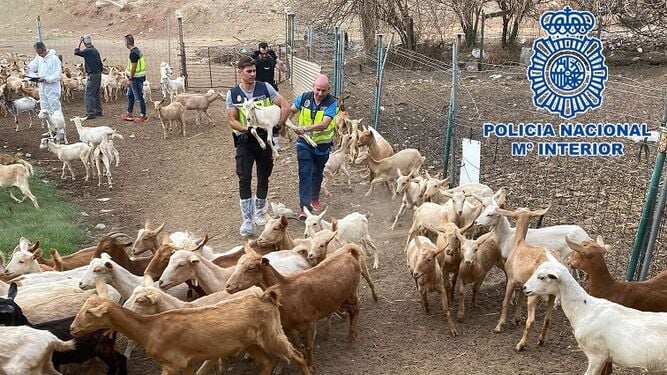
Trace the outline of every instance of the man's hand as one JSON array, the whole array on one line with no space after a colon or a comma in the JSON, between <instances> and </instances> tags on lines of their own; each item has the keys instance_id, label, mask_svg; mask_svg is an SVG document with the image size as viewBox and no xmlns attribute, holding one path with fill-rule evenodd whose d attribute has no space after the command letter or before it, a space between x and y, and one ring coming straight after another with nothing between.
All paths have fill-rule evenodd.
<instances>
[{"instance_id":1,"label":"man's hand","mask_svg":"<svg viewBox=\"0 0 667 375\"><path fill-rule=\"evenodd\" d=\"M130 78L127 79L127 84L130 85L131 85L132 81L132 79Z\"/></svg>"},{"instance_id":2,"label":"man's hand","mask_svg":"<svg viewBox=\"0 0 667 375\"><path fill-rule=\"evenodd\" d=\"M45 78L38 78L38 80L36 81L41 82L45 82L46 81Z\"/></svg>"},{"instance_id":3,"label":"man's hand","mask_svg":"<svg viewBox=\"0 0 667 375\"><path fill-rule=\"evenodd\" d=\"M301 135L305 134L305 128L301 127L299 127L294 130L297 135Z\"/></svg>"}]
</instances>

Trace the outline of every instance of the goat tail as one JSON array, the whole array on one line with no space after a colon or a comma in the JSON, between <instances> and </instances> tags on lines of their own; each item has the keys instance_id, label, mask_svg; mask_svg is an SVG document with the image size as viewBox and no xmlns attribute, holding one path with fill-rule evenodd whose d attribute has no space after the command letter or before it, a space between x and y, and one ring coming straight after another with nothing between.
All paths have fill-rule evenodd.
<instances>
[{"instance_id":1,"label":"goat tail","mask_svg":"<svg viewBox=\"0 0 667 375\"><path fill-rule=\"evenodd\" d=\"M366 256L363 250L359 245L355 244L348 244L344 246L346 246L350 255L353 257L361 264L362 260L361 258Z\"/></svg>"},{"instance_id":2,"label":"goat tail","mask_svg":"<svg viewBox=\"0 0 667 375\"><path fill-rule=\"evenodd\" d=\"M122 140L124 140L124 138L121 134L114 132L111 136L112 140L114 138L118 138Z\"/></svg>"},{"instance_id":3,"label":"goat tail","mask_svg":"<svg viewBox=\"0 0 667 375\"><path fill-rule=\"evenodd\" d=\"M277 286L273 286L269 288L259 297L261 301L270 303L277 307L281 306L280 305L279 301L281 297L281 292L279 291Z\"/></svg>"},{"instance_id":4,"label":"goat tail","mask_svg":"<svg viewBox=\"0 0 667 375\"><path fill-rule=\"evenodd\" d=\"M17 162L21 164L27 168L30 176L34 175L34 171L32 165L26 161L22 159L17 159Z\"/></svg>"},{"instance_id":5,"label":"goat tail","mask_svg":"<svg viewBox=\"0 0 667 375\"><path fill-rule=\"evenodd\" d=\"M73 339L67 341L63 341L58 339L56 339L53 346L54 350L59 352L70 351L75 350L76 348L76 341L77 340Z\"/></svg>"}]
</instances>

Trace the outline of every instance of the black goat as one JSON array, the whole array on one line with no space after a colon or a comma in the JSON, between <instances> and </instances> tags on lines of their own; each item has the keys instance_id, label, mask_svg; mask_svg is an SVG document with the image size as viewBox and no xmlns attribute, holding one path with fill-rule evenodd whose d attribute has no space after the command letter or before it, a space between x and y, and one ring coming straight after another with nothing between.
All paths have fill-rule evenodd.
<instances>
[{"instance_id":1,"label":"black goat","mask_svg":"<svg viewBox=\"0 0 667 375\"><path fill-rule=\"evenodd\" d=\"M82 363L94 357L99 358L107 364L108 368L107 375L115 375L117 368L120 375L127 375L126 357L114 349L115 333L108 335L102 329L76 338L76 350L61 352L54 352L52 359L55 369L60 371L60 364L77 363ZM75 317L66 318L33 325L27 320L20 307L14 302L17 292L17 286L15 282L10 285L7 299L0 298L0 325L11 326L25 325L38 329L47 330L62 340L69 340L73 338L70 332L70 327Z\"/></svg>"}]
</instances>

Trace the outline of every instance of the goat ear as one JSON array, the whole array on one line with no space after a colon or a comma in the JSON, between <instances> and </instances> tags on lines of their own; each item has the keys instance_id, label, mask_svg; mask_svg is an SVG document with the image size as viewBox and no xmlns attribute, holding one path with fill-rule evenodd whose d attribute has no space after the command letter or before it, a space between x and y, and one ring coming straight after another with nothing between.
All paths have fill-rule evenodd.
<instances>
[{"instance_id":1,"label":"goat ear","mask_svg":"<svg viewBox=\"0 0 667 375\"><path fill-rule=\"evenodd\" d=\"M556 280L560 279L559 278L559 276L557 274L553 273L548 273L547 276L549 279Z\"/></svg>"},{"instance_id":2,"label":"goat ear","mask_svg":"<svg viewBox=\"0 0 667 375\"><path fill-rule=\"evenodd\" d=\"M143 285L146 286L152 286L154 283L154 281L151 275L147 274L144 274L143 279Z\"/></svg>"},{"instance_id":3,"label":"goat ear","mask_svg":"<svg viewBox=\"0 0 667 375\"><path fill-rule=\"evenodd\" d=\"M104 266L109 269L112 269L113 267L112 263L110 262L105 262Z\"/></svg>"},{"instance_id":4,"label":"goat ear","mask_svg":"<svg viewBox=\"0 0 667 375\"><path fill-rule=\"evenodd\" d=\"M8 299L13 300L14 300L17 294L17 284L14 282L13 281L10 285L8 292Z\"/></svg>"},{"instance_id":5,"label":"goat ear","mask_svg":"<svg viewBox=\"0 0 667 375\"><path fill-rule=\"evenodd\" d=\"M19 241L19 247L20 251L28 251L29 247L29 240L24 237L21 237Z\"/></svg>"},{"instance_id":6,"label":"goat ear","mask_svg":"<svg viewBox=\"0 0 667 375\"><path fill-rule=\"evenodd\" d=\"M36 241L29 249L30 252L34 253L38 251L39 251L40 242L38 241Z\"/></svg>"},{"instance_id":7,"label":"goat ear","mask_svg":"<svg viewBox=\"0 0 667 375\"><path fill-rule=\"evenodd\" d=\"M606 248L606 246L601 235L598 235L596 241L596 243L600 246L604 248L605 246Z\"/></svg>"},{"instance_id":8,"label":"goat ear","mask_svg":"<svg viewBox=\"0 0 667 375\"><path fill-rule=\"evenodd\" d=\"M471 192L470 195L471 196L475 199L483 206L484 206L484 203L483 198L473 192Z\"/></svg>"},{"instance_id":9,"label":"goat ear","mask_svg":"<svg viewBox=\"0 0 667 375\"><path fill-rule=\"evenodd\" d=\"M416 245L418 249L422 249L423 247L423 245L420 239L419 240L419 236L415 236L414 241L415 241L415 245Z\"/></svg>"},{"instance_id":10,"label":"goat ear","mask_svg":"<svg viewBox=\"0 0 667 375\"><path fill-rule=\"evenodd\" d=\"M144 228L145 230L149 230L150 224L150 223L149 219L145 219Z\"/></svg>"},{"instance_id":11,"label":"goat ear","mask_svg":"<svg viewBox=\"0 0 667 375\"><path fill-rule=\"evenodd\" d=\"M303 206L302 208L307 217L309 217L313 216L313 215L306 206Z\"/></svg>"},{"instance_id":12,"label":"goat ear","mask_svg":"<svg viewBox=\"0 0 667 375\"><path fill-rule=\"evenodd\" d=\"M107 312L107 307L103 305L101 306L99 306L88 309L88 312L95 316L95 317L100 318Z\"/></svg>"},{"instance_id":13,"label":"goat ear","mask_svg":"<svg viewBox=\"0 0 667 375\"><path fill-rule=\"evenodd\" d=\"M450 177L448 177L439 181L439 186L440 184L441 188L445 188L445 189L449 188L449 181Z\"/></svg>"},{"instance_id":14,"label":"goat ear","mask_svg":"<svg viewBox=\"0 0 667 375\"><path fill-rule=\"evenodd\" d=\"M488 232L477 238L478 246L480 245L489 239L493 237L494 233L495 234L493 230L489 232Z\"/></svg>"},{"instance_id":15,"label":"goat ear","mask_svg":"<svg viewBox=\"0 0 667 375\"><path fill-rule=\"evenodd\" d=\"M160 233L164 228L165 224L164 222L155 230L155 234L156 234Z\"/></svg>"},{"instance_id":16,"label":"goat ear","mask_svg":"<svg viewBox=\"0 0 667 375\"><path fill-rule=\"evenodd\" d=\"M318 216L320 220L323 219L324 215L325 215L328 208L328 207L324 209L321 214L318 215Z\"/></svg>"},{"instance_id":17,"label":"goat ear","mask_svg":"<svg viewBox=\"0 0 667 375\"><path fill-rule=\"evenodd\" d=\"M188 259L191 264L199 263L200 261L199 257L197 255L193 254L191 254Z\"/></svg>"},{"instance_id":18,"label":"goat ear","mask_svg":"<svg viewBox=\"0 0 667 375\"><path fill-rule=\"evenodd\" d=\"M518 216L514 213L516 212L506 210L499 208L497 208L496 211L498 214L503 216L510 217L516 217Z\"/></svg>"},{"instance_id":19,"label":"goat ear","mask_svg":"<svg viewBox=\"0 0 667 375\"><path fill-rule=\"evenodd\" d=\"M327 244L333 240L336 236L338 232L338 230L333 230L333 231L330 238L328 239Z\"/></svg>"},{"instance_id":20,"label":"goat ear","mask_svg":"<svg viewBox=\"0 0 667 375\"><path fill-rule=\"evenodd\" d=\"M552 206L549 206L545 208L540 210L536 210L531 212L531 216L541 216L545 215L550 208Z\"/></svg>"},{"instance_id":21,"label":"goat ear","mask_svg":"<svg viewBox=\"0 0 667 375\"><path fill-rule=\"evenodd\" d=\"M566 243L569 248L576 252L586 255L587 253L586 249L580 244L573 241L566 234L565 239Z\"/></svg>"},{"instance_id":22,"label":"goat ear","mask_svg":"<svg viewBox=\"0 0 667 375\"><path fill-rule=\"evenodd\" d=\"M286 216L285 215L281 215L280 220L280 224L282 228L284 228L288 226L288 220Z\"/></svg>"},{"instance_id":23,"label":"goat ear","mask_svg":"<svg viewBox=\"0 0 667 375\"><path fill-rule=\"evenodd\" d=\"M443 191L445 192L441 192L441 194L449 198L453 198L453 194L451 192Z\"/></svg>"}]
</instances>

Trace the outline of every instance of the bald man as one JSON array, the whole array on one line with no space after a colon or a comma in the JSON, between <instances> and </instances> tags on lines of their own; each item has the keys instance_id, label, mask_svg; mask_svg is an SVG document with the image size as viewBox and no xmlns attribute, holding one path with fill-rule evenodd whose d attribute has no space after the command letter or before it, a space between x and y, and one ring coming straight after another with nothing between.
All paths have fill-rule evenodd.
<instances>
[{"instance_id":1,"label":"bald man","mask_svg":"<svg viewBox=\"0 0 667 375\"><path fill-rule=\"evenodd\" d=\"M331 150L335 131L335 124L333 120L338 110L336 98L329 94L331 87L327 75L320 74L315 80L312 91L302 93L295 100L291 108L291 114L299 113L298 128L294 131L299 135L308 134L317 145L317 147L312 147L301 138L297 138L296 147L299 172L299 193L300 209L299 220L306 220L305 208L312 212L321 212L324 208L319 201L321 184L323 177L323 171Z\"/></svg>"}]
</instances>

